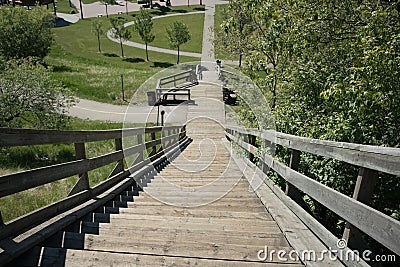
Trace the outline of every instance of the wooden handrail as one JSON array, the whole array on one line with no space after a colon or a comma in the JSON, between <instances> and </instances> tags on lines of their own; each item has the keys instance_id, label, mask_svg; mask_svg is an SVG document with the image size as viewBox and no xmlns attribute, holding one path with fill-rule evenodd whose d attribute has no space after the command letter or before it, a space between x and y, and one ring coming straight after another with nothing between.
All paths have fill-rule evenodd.
<instances>
[{"instance_id":1,"label":"wooden handrail","mask_svg":"<svg viewBox=\"0 0 400 267\"><path fill-rule=\"evenodd\" d=\"M296 136L278 132L272 130L260 131L256 129L243 129L235 127L228 127L232 130L243 135L247 135L249 134L270 142L292 149L310 153L321 156L323 156L345 162L350 164L375 170L398 176L400 176L400 148L381 147L343 142L339 142L324 140L313 139L309 138Z\"/></svg>"},{"instance_id":2,"label":"wooden handrail","mask_svg":"<svg viewBox=\"0 0 400 267\"><path fill-rule=\"evenodd\" d=\"M46 167L0 176L0 198L6 196L79 174L79 179L69 197L0 225L0 240L11 235L15 235L32 225L36 225L62 212L78 205L111 188L136 171L161 157L170 150L178 146L187 139L185 126L168 126L164 127L137 128L99 131L64 131L42 130L0 128L0 146L6 147L51 144L67 144L74 143L77 154L76 160ZM115 140L115 151L91 158L86 158L84 143L108 140ZM116 166L109 178L92 188L89 187L87 172L105 166L116 161ZM122 149L122 137L136 136L139 143L127 148ZM137 153L141 159L125 169L123 163L125 158ZM152 152L145 158L146 152L150 147ZM145 134L150 134L146 142Z\"/></svg>"},{"instance_id":3,"label":"wooden handrail","mask_svg":"<svg viewBox=\"0 0 400 267\"><path fill-rule=\"evenodd\" d=\"M174 83L174 87L176 87L176 82L181 80L185 80L188 78L192 77L196 79L197 81L197 77L195 71L191 70L187 70L189 71L184 71L179 73L167 76L159 79L157 84L157 88L163 88L163 86L167 84Z\"/></svg>"},{"instance_id":4,"label":"wooden handrail","mask_svg":"<svg viewBox=\"0 0 400 267\"><path fill-rule=\"evenodd\" d=\"M23 129L17 128L0 128L0 147L24 146L31 145L58 144L65 144L80 143L100 141L132 136L147 133L158 132L161 130L178 129L182 126L167 126L163 128L159 126L154 127L140 128L133 128L109 130L94 130L72 131L46 130Z\"/></svg>"},{"instance_id":5,"label":"wooden handrail","mask_svg":"<svg viewBox=\"0 0 400 267\"><path fill-rule=\"evenodd\" d=\"M253 158L258 158L262 163L275 171L287 182L289 187L292 186L306 194L343 218L351 225L359 229L399 255L400 251L399 241L400 233L400 222L381 212L370 207L364 200L370 198L367 194L372 194L374 183L366 184L365 179L374 179L368 176L377 171L381 171L389 174L400 175L400 148L389 148L313 139L290 135L274 131L260 131L256 129L246 129L235 127L226 127L226 137L250 154ZM361 167L360 174L357 181L357 186L352 198L341 193L298 172L294 161L291 167L287 166L256 146L254 138L258 138L263 142L277 144L292 149L295 153L306 152L346 162ZM323 233L316 224L311 224L301 204L297 203L299 206L290 207L314 232ZM331 236L318 236L327 244L332 244ZM348 227L343 237L349 238ZM287 195L297 202L293 196ZM292 191L287 188L286 193ZM364 171L368 167L368 171Z\"/></svg>"}]
</instances>

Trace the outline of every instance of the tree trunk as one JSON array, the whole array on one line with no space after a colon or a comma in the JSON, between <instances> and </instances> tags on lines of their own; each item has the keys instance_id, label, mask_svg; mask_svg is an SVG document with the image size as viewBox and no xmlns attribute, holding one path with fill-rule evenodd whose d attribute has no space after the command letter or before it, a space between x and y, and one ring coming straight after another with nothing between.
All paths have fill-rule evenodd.
<instances>
[{"instance_id":1,"label":"tree trunk","mask_svg":"<svg viewBox=\"0 0 400 267\"><path fill-rule=\"evenodd\" d=\"M200 0L200 5L203 5L202 0Z\"/></svg>"},{"instance_id":2,"label":"tree trunk","mask_svg":"<svg viewBox=\"0 0 400 267\"><path fill-rule=\"evenodd\" d=\"M106 17L109 18L108 11L108 4L105 4L106 12Z\"/></svg>"},{"instance_id":3,"label":"tree trunk","mask_svg":"<svg viewBox=\"0 0 400 267\"><path fill-rule=\"evenodd\" d=\"M101 52L101 48L100 39L100 35L99 34L97 35L98 39L98 48L100 54Z\"/></svg>"},{"instance_id":4,"label":"tree trunk","mask_svg":"<svg viewBox=\"0 0 400 267\"><path fill-rule=\"evenodd\" d=\"M79 0L80 6L81 19L84 19L83 12L82 4L82 0Z\"/></svg>"},{"instance_id":5,"label":"tree trunk","mask_svg":"<svg viewBox=\"0 0 400 267\"><path fill-rule=\"evenodd\" d=\"M242 53L240 53L239 56L239 68L241 68L242 62Z\"/></svg>"},{"instance_id":6,"label":"tree trunk","mask_svg":"<svg viewBox=\"0 0 400 267\"><path fill-rule=\"evenodd\" d=\"M146 47L146 60L149 61L148 52L148 46L147 42L145 43Z\"/></svg>"},{"instance_id":7,"label":"tree trunk","mask_svg":"<svg viewBox=\"0 0 400 267\"><path fill-rule=\"evenodd\" d=\"M190 5L189 4L189 0L188 1L188 8Z\"/></svg>"},{"instance_id":8,"label":"tree trunk","mask_svg":"<svg viewBox=\"0 0 400 267\"><path fill-rule=\"evenodd\" d=\"M178 53L177 64L179 64L179 60L180 52L179 45L177 48Z\"/></svg>"},{"instance_id":9,"label":"tree trunk","mask_svg":"<svg viewBox=\"0 0 400 267\"><path fill-rule=\"evenodd\" d=\"M273 82L273 86L272 90L273 96L272 101L271 110L275 110L274 109L276 105L276 92L277 78L276 71L276 67L274 64L274 69Z\"/></svg>"},{"instance_id":10,"label":"tree trunk","mask_svg":"<svg viewBox=\"0 0 400 267\"><path fill-rule=\"evenodd\" d=\"M123 48L122 39L120 39L120 43L121 51L122 58L124 58L124 52Z\"/></svg>"}]
</instances>

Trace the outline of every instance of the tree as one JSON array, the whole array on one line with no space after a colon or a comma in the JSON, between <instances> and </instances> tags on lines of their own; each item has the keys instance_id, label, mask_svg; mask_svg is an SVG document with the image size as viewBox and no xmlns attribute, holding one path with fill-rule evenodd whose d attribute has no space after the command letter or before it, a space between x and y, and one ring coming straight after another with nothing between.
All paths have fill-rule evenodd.
<instances>
[{"instance_id":1,"label":"tree","mask_svg":"<svg viewBox=\"0 0 400 267\"><path fill-rule=\"evenodd\" d=\"M121 57L124 58L123 41L128 39L131 37L131 33L124 25L127 21L127 19L123 17L112 17L110 20L110 22L112 26L112 37L119 40L120 44L121 52Z\"/></svg>"},{"instance_id":2,"label":"tree","mask_svg":"<svg viewBox=\"0 0 400 267\"><path fill-rule=\"evenodd\" d=\"M0 24L1 28L0 35L0 53L5 59L18 58L22 58L30 56L36 57L42 59L47 55L54 39L53 38L52 28L54 24L54 16L44 9L37 7L29 11L23 8L16 8L4 6L0 10Z\"/></svg>"},{"instance_id":3,"label":"tree","mask_svg":"<svg viewBox=\"0 0 400 267\"><path fill-rule=\"evenodd\" d=\"M115 4L115 0L103 0L102 2L105 6L106 13L106 17L109 18L108 9L108 5L113 5Z\"/></svg>"},{"instance_id":4,"label":"tree","mask_svg":"<svg viewBox=\"0 0 400 267\"><path fill-rule=\"evenodd\" d=\"M51 79L50 75L50 71L43 66L33 58L27 58L23 59L14 59L7 61L1 59L0 64L0 127L25 127L27 126L35 128L61 128L66 125L67 119L65 114L70 106L74 104L74 99L69 91L62 86L57 82Z\"/></svg>"},{"instance_id":5,"label":"tree","mask_svg":"<svg viewBox=\"0 0 400 267\"><path fill-rule=\"evenodd\" d=\"M104 33L103 25L103 21L99 18L97 18L93 20L92 25L92 30L97 37L98 43L98 50L100 54L101 52L100 36Z\"/></svg>"},{"instance_id":6,"label":"tree","mask_svg":"<svg viewBox=\"0 0 400 267\"><path fill-rule=\"evenodd\" d=\"M180 50L180 46L185 43L189 41L191 39L191 35L190 33L187 25L181 21L175 21L173 24L166 29L167 31L169 43L171 48L177 48L178 53L177 64L179 64Z\"/></svg>"},{"instance_id":7,"label":"tree","mask_svg":"<svg viewBox=\"0 0 400 267\"><path fill-rule=\"evenodd\" d=\"M253 49L249 40L255 29L250 17L244 12L243 7L244 3L243 0L232 0L228 6L224 11L225 20L221 25L217 25L215 29L215 33L216 37L214 40L214 46L218 49L229 52L230 53L239 56L239 68L242 64L242 59L243 55Z\"/></svg>"},{"instance_id":8,"label":"tree","mask_svg":"<svg viewBox=\"0 0 400 267\"><path fill-rule=\"evenodd\" d=\"M135 24L134 25L135 30L138 32L141 38L145 43L146 47L146 60L149 61L148 54L148 43L150 43L154 40L155 36L152 32L153 26L153 22L151 18L150 13L143 8L141 6L140 11L140 12L134 20Z\"/></svg>"}]
</instances>

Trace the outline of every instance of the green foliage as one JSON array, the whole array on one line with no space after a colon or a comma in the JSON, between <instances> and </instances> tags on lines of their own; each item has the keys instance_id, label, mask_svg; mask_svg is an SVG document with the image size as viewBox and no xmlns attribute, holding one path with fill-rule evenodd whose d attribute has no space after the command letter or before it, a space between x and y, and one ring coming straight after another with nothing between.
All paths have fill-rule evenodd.
<instances>
[{"instance_id":1,"label":"green foliage","mask_svg":"<svg viewBox=\"0 0 400 267\"><path fill-rule=\"evenodd\" d=\"M243 8L244 1L240 0L234 0L225 8L227 6L224 6L224 12L216 18L216 23L220 23L215 25L216 37L214 41L215 49L218 51L224 51L228 53L232 57L239 56L239 67L241 67L242 55L246 53L251 45L248 38L251 36L251 32L255 30L255 26L252 22L250 17L246 14ZM222 22L219 16L222 16Z\"/></svg>"},{"instance_id":2,"label":"green foliage","mask_svg":"<svg viewBox=\"0 0 400 267\"><path fill-rule=\"evenodd\" d=\"M38 62L31 58L26 59L12 60L0 62L0 127L19 127L28 125L33 128L60 128L65 127L67 120L65 114L68 107L74 104L74 100L70 93L57 82L53 81L48 70Z\"/></svg>"},{"instance_id":3,"label":"green foliage","mask_svg":"<svg viewBox=\"0 0 400 267\"><path fill-rule=\"evenodd\" d=\"M134 25L135 30L138 32L143 42L145 42L146 46L146 57L147 61L149 60L148 55L148 51L147 47L148 43L149 43L153 42L155 37L153 33L152 32L153 26L153 22L150 13L147 11L142 7L140 8L140 12L138 15L134 20L135 24Z\"/></svg>"},{"instance_id":4,"label":"green foliage","mask_svg":"<svg viewBox=\"0 0 400 267\"><path fill-rule=\"evenodd\" d=\"M187 42L191 39L191 35L188 27L184 22L180 21L176 21L166 29L168 36L169 43L171 48L177 48L178 52L178 55L177 64L179 64L179 49L181 45Z\"/></svg>"},{"instance_id":5,"label":"green foliage","mask_svg":"<svg viewBox=\"0 0 400 267\"><path fill-rule=\"evenodd\" d=\"M18 58L23 58L31 56L43 59L48 53L53 40L53 35L51 29L54 24L54 18L48 11L40 7L36 7L31 10L27 10L23 8L15 8L7 6L2 6L0 9L0 53L5 59Z\"/></svg>"},{"instance_id":6,"label":"green foliage","mask_svg":"<svg viewBox=\"0 0 400 267\"><path fill-rule=\"evenodd\" d=\"M98 42L98 50L100 54L101 52L101 47L100 38L102 34L104 34L103 22L104 21L99 18L92 20L92 32L96 35Z\"/></svg>"},{"instance_id":7,"label":"green foliage","mask_svg":"<svg viewBox=\"0 0 400 267\"><path fill-rule=\"evenodd\" d=\"M123 40L127 40L131 37L131 33L124 25L127 21L128 20L124 17L118 16L119 17L114 17L110 18L110 22L112 27L112 37L118 39L120 43L121 53L121 57L124 58L124 56L123 43L122 45Z\"/></svg>"}]
</instances>

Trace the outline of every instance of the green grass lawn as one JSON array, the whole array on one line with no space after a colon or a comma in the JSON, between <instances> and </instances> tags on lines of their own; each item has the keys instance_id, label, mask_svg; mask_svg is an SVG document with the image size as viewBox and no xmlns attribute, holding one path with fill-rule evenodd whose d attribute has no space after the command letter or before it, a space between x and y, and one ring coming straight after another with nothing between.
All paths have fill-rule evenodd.
<instances>
[{"instance_id":1,"label":"green grass lawn","mask_svg":"<svg viewBox=\"0 0 400 267\"><path fill-rule=\"evenodd\" d=\"M191 40L181 46L179 50L183 51L201 53L202 51L203 26L204 24L204 14L193 14L187 15L161 18L153 20L153 33L155 37L154 41L150 45L152 46L171 49L168 42L168 36L166 30L168 26L173 24L173 22L179 20L184 22L188 27L191 34ZM137 32L133 31L132 38L129 40L140 43L144 43ZM131 29L135 28L132 25L130 28Z\"/></svg>"},{"instance_id":2,"label":"green grass lawn","mask_svg":"<svg viewBox=\"0 0 400 267\"><path fill-rule=\"evenodd\" d=\"M145 62L145 50L124 46L125 60L120 57L121 53L119 44L109 40L104 32L101 38L102 53L98 53L98 48L97 39L91 29L93 19L85 19L69 26L54 29L56 41L51 50L49 55L45 58L46 63L53 68L53 77L75 92L78 97L104 102L121 104L123 102L121 98L121 88L120 74L124 74L124 82L126 99L130 99L141 84L156 73L165 68L175 64L177 56L173 55L149 51L149 62ZM184 13L193 11L203 8L198 6L191 6L190 9L181 7L161 10L155 9L151 11L153 15L158 15L174 13ZM199 60L198 58L188 57L181 56L181 62L187 62ZM102 16L105 32L111 27L107 18ZM128 20L132 20L137 12L127 15Z\"/></svg>"},{"instance_id":3,"label":"green grass lawn","mask_svg":"<svg viewBox=\"0 0 400 267\"><path fill-rule=\"evenodd\" d=\"M72 7L70 7L69 2L68 0L57 0L56 5L56 12L71 14L71 10L72 11L76 13L77 13L77 11L76 7L72 4ZM53 6L51 5L49 5L50 10L54 11L53 10Z\"/></svg>"}]
</instances>

